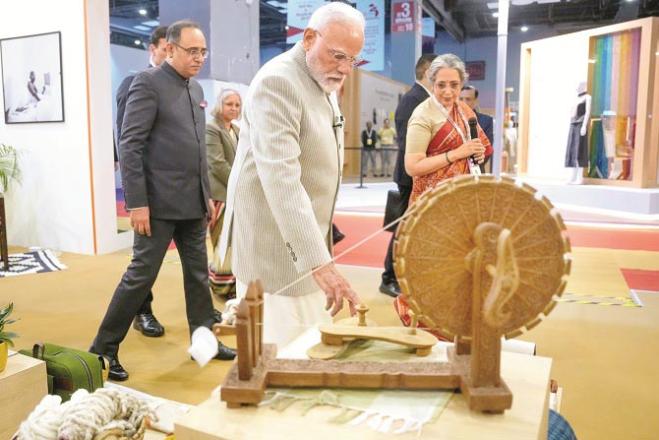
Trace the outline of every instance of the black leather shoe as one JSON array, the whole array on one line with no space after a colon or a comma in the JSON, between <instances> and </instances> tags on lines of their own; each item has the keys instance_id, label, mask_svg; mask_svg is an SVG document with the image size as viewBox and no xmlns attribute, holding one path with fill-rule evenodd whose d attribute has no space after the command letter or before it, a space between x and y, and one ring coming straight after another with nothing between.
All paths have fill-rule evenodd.
<instances>
[{"instance_id":1,"label":"black leather shoe","mask_svg":"<svg viewBox=\"0 0 659 440\"><path fill-rule=\"evenodd\" d=\"M151 313L142 313L136 315L133 324L133 328L141 332L144 336L151 337L160 337L164 335L165 331L164 327L159 323L155 316Z\"/></svg>"},{"instance_id":2,"label":"black leather shoe","mask_svg":"<svg viewBox=\"0 0 659 440\"><path fill-rule=\"evenodd\" d=\"M218 323L218 324L222 322L222 314L219 310L215 309L213 309L213 315L214 323Z\"/></svg>"},{"instance_id":3,"label":"black leather shoe","mask_svg":"<svg viewBox=\"0 0 659 440\"><path fill-rule=\"evenodd\" d=\"M395 298L400 295L400 287L397 281L393 280L385 281L383 280L379 288L379 291L384 294Z\"/></svg>"},{"instance_id":4,"label":"black leather shoe","mask_svg":"<svg viewBox=\"0 0 659 440\"><path fill-rule=\"evenodd\" d=\"M221 360L233 360L236 356L236 351L226 346L222 343L218 341L218 352L214 359Z\"/></svg>"},{"instance_id":5,"label":"black leather shoe","mask_svg":"<svg viewBox=\"0 0 659 440\"><path fill-rule=\"evenodd\" d=\"M115 381L126 381L129 377L128 373L119 362L118 357L114 356L104 356L108 364L108 379Z\"/></svg>"}]
</instances>

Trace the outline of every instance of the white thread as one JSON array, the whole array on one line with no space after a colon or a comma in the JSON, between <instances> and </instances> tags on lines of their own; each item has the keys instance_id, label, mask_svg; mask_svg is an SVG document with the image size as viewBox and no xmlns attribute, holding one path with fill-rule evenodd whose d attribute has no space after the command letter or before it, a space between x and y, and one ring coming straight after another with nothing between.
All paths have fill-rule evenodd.
<instances>
[{"instance_id":1,"label":"white thread","mask_svg":"<svg viewBox=\"0 0 659 440\"><path fill-rule=\"evenodd\" d=\"M397 224L415 212L417 208L415 204L399 218L386 225L382 228L371 234L365 238L351 246L338 255L333 258L329 262L314 269L297 279L275 292L274 295L280 294L291 287L297 284L329 264L336 262L338 259L352 251L371 239L380 233Z\"/></svg>"},{"instance_id":2,"label":"white thread","mask_svg":"<svg viewBox=\"0 0 659 440\"><path fill-rule=\"evenodd\" d=\"M135 436L145 416L155 421L155 414L142 402L132 395L113 389L107 389L101 388L90 394L84 389L79 390L74 393L70 401L60 405L62 399L58 396L46 396L29 416L27 420L22 423L17 434L17 440L92 440L98 433L107 431L111 429L120 429L125 437Z\"/></svg>"},{"instance_id":3,"label":"white thread","mask_svg":"<svg viewBox=\"0 0 659 440\"><path fill-rule=\"evenodd\" d=\"M383 417L383 420L378 429L378 432L384 433L388 433L390 431L391 427L395 420L392 416L387 415Z\"/></svg>"},{"instance_id":4,"label":"white thread","mask_svg":"<svg viewBox=\"0 0 659 440\"><path fill-rule=\"evenodd\" d=\"M374 412L365 411L360 414L360 415L356 417L351 421L350 420L349 425L354 426L360 425L361 424L365 422L368 418L374 414Z\"/></svg>"},{"instance_id":5,"label":"white thread","mask_svg":"<svg viewBox=\"0 0 659 440\"><path fill-rule=\"evenodd\" d=\"M405 433L411 430L411 428L414 424L416 422L412 419L406 418L408 419L403 419L404 421L403 425L392 433L396 434L400 434Z\"/></svg>"}]
</instances>

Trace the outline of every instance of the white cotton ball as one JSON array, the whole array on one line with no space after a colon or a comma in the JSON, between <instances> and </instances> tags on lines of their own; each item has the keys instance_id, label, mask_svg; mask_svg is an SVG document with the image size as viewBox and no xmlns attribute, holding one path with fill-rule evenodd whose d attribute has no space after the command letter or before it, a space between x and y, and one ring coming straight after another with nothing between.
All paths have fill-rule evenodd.
<instances>
[{"instance_id":1,"label":"white cotton ball","mask_svg":"<svg viewBox=\"0 0 659 440\"><path fill-rule=\"evenodd\" d=\"M57 437L57 431L61 422L61 397L53 395L46 395L23 423L21 423L18 433L17 440L55 440Z\"/></svg>"},{"instance_id":2,"label":"white cotton ball","mask_svg":"<svg viewBox=\"0 0 659 440\"><path fill-rule=\"evenodd\" d=\"M223 321L222 323L228 325L235 325L235 321L239 303L240 299L236 298L226 302L225 309L222 313Z\"/></svg>"},{"instance_id":3,"label":"white cotton ball","mask_svg":"<svg viewBox=\"0 0 659 440\"><path fill-rule=\"evenodd\" d=\"M69 401L73 403L76 403L85 398L90 394L86 389L82 388L77 390L71 395L71 399Z\"/></svg>"}]
</instances>

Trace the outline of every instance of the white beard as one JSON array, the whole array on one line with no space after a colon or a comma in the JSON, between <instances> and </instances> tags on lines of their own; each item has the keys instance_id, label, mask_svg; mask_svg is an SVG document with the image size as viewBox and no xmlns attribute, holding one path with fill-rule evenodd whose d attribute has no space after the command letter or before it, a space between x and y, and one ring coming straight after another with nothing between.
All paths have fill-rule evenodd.
<instances>
[{"instance_id":1,"label":"white beard","mask_svg":"<svg viewBox=\"0 0 659 440\"><path fill-rule=\"evenodd\" d=\"M307 56L307 65L309 68L311 75L321 88L326 94L330 94L339 90L343 84L345 77L341 78L340 80L335 78L331 78L324 74L318 71L321 70L317 68L315 60Z\"/></svg>"}]
</instances>

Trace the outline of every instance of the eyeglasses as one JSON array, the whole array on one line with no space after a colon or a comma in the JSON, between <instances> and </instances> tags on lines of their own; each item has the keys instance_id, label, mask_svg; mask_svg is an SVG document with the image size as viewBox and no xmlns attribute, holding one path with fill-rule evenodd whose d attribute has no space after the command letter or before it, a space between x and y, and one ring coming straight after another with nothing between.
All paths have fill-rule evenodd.
<instances>
[{"instance_id":1,"label":"eyeglasses","mask_svg":"<svg viewBox=\"0 0 659 440\"><path fill-rule=\"evenodd\" d=\"M336 62L343 63L347 62L353 67L357 67L363 63L363 58L357 57L353 57L349 56L343 52L333 49L328 47L328 49L331 53L334 58ZM318 31L314 31L322 38L324 39L323 35Z\"/></svg>"},{"instance_id":2,"label":"eyeglasses","mask_svg":"<svg viewBox=\"0 0 659 440\"><path fill-rule=\"evenodd\" d=\"M207 59L209 55L209 51L205 48L200 48L194 47L190 48L186 48L174 42L171 42L172 44L186 52L190 57L195 58L202 57L200 58Z\"/></svg>"}]
</instances>

